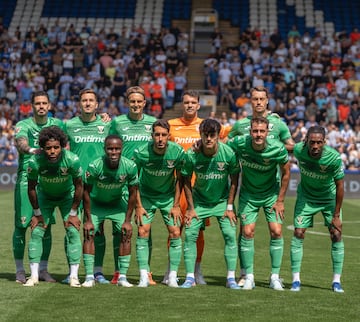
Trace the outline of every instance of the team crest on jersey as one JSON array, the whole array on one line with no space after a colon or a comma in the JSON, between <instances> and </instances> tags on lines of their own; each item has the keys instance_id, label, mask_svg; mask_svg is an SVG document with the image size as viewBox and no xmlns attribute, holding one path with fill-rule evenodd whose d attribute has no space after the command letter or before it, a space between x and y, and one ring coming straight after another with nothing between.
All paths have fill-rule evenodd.
<instances>
[{"instance_id":1,"label":"team crest on jersey","mask_svg":"<svg viewBox=\"0 0 360 322\"><path fill-rule=\"evenodd\" d=\"M32 172L32 168L30 167L27 168L27 173L31 173Z\"/></svg>"},{"instance_id":2,"label":"team crest on jersey","mask_svg":"<svg viewBox=\"0 0 360 322\"><path fill-rule=\"evenodd\" d=\"M151 132L152 130L152 125L145 125L145 128L146 132Z\"/></svg>"},{"instance_id":3,"label":"team crest on jersey","mask_svg":"<svg viewBox=\"0 0 360 322\"><path fill-rule=\"evenodd\" d=\"M88 171L85 172L85 177L88 178L90 177L90 172Z\"/></svg>"},{"instance_id":4,"label":"team crest on jersey","mask_svg":"<svg viewBox=\"0 0 360 322\"><path fill-rule=\"evenodd\" d=\"M119 176L120 182L124 182L126 179L126 175L121 175Z\"/></svg>"},{"instance_id":5,"label":"team crest on jersey","mask_svg":"<svg viewBox=\"0 0 360 322\"><path fill-rule=\"evenodd\" d=\"M319 165L320 169L321 174L322 173L326 173L326 171L328 167L327 165Z\"/></svg>"},{"instance_id":6,"label":"team crest on jersey","mask_svg":"<svg viewBox=\"0 0 360 322\"><path fill-rule=\"evenodd\" d=\"M26 218L27 217L23 216L19 219L21 220L21 224L24 225L26 224Z\"/></svg>"},{"instance_id":7,"label":"team crest on jersey","mask_svg":"<svg viewBox=\"0 0 360 322\"><path fill-rule=\"evenodd\" d=\"M100 134L104 134L104 126L97 126L98 130L99 135Z\"/></svg>"},{"instance_id":8,"label":"team crest on jersey","mask_svg":"<svg viewBox=\"0 0 360 322\"><path fill-rule=\"evenodd\" d=\"M60 174L63 176L67 176L68 174L68 168L66 168L60 167Z\"/></svg>"},{"instance_id":9,"label":"team crest on jersey","mask_svg":"<svg viewBox=\"0 0 360 322\"><path fill-rule=\"evenodd\" d=\"M274 124L270 123L269 124L269 131L273 130L274 126Z\"/></svg>"},{"instance_id":10,"label":"team crest on jersey","mask_svg":"<svg viewBox=\"0 0 360 322\"><path fill-rule=\"evenodd\" d=\"M270 162L270 159L263 159L264 162L267 166Z\"/></svg>"},{"instance_id":11,"label":"team crest on jersey","mask_svg":"<svg viewBox=\"0 0 360 322\"><path fill-rule=\"evenodd\" d=\"M174 164L175 160L167 160L167 167L170 168L174 168L175 165Z\"/></svg>"},{"instance_id":12,"label":"team crest on jersey","mask_svg":"<svg viewBox=\"0 0 360 322\"><path fill-rule=\"evenodd\" d=\"M43 169L45 170L41 170L40 173L42 175L46 175L44 174L48 173L48 169Z\"/></svg>"},{"instance_id":13,"label":"team crest on jersey","mask_svg":"<svg viewBox=\"0 0 360 322\"><path fill-rule=\"evenodd\" d=\"M241 214L241 219L242 221L246 221L246 214Z\"/></svg>"},{"instance_id":14,"label":"team crest on jersey","mask_svg":"<svg viewBox=\"0 0 360 322\"><path fill-rule=\"evenodd\" d=\"M217 162L217 170L220 171L224 171L225 169L225 163L223 162Z\"/></svg>"},{"instance_id":15,"label":"team crest on jersey","mask_svg":"<svg viewBox=\"0 0 360 322\"><path fill-rule=\"evenodd\" d=\"M304 224L303 223L303 216L298 216L296 219L298 225Z\"/></svg>"},{"instance_id":16,"label":"team crest on jersey","mask_svg":"<svg viewBox=\"0 0 360 322\"><path fill-rule=\"evenodd\" d=\"M21 126L17 127L15 129L15 135L19 133L21 130Z\"/></svg>"}]
</instances>

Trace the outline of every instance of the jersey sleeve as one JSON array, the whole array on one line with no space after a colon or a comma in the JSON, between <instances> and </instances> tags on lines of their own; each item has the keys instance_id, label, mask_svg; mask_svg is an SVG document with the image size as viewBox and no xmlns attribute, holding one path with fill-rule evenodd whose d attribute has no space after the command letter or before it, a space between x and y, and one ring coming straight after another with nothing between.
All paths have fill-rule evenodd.
<instances>
[{"instance_id":1,"label":"jersey sleeve","mask_svg":"<svg viewBox=\"0 0 360 322\"><path fill-rule=\"evenodd\" d=\"M29 161L27 169L27 174L28 180L37 180L38 178L38 168L39 170L38 164L36 161L36 154L29 159Z\"/></svg>"},{"instance_id":2,"label":"jersey sleeve","mask_svg":"<svg viewBox=\"0 0 360 322\"><path fill-rule=\"evenodd\" d=\"M72 162L71 171L70 173L74 179L77 178L82 177L83 173L83 169L82 169L79 157L75 154L71 154L71 158Z\"/></svg>"},{"instance_id":3,"label":"jersey sleeve","mask_svg":"<svg viewBox=\"0 0 360 322\"><path fill-rule=\"evenodd\" d=\"M139 184L138 171L138 169L135 162L130 160L129 159L130 164L129 165L128 185L131 186L135 186Z\"/></svg>"}]
</instances>

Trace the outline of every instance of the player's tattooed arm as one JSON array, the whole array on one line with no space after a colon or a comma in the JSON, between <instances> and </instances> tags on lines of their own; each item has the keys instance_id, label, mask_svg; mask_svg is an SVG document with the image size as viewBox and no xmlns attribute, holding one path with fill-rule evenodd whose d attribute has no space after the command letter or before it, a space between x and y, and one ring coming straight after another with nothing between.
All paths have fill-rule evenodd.
<instances>
[{"instance_id":1,"label":"player's tattooed arm","mask_svg":"<svg viewBox=\"0 0 360 322\"><path fill-rule=\"evenodd\" d=\"M40 149L32 148L29 146L28 141L26 137L20 137L19 139L18 137L15 141L16 146L19 152L19 153L26 154L36 154L40 152Z\"/></svg>"}]
</instances>

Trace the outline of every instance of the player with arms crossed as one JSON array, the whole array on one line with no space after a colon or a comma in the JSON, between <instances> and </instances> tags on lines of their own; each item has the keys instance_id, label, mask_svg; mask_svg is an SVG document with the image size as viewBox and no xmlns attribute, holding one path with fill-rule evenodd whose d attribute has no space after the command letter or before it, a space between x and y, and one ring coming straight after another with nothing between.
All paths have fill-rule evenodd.
<instances>
[{"instance_id":1,"label":"player with arms crossed","mask_svg":"<svg viewBox=\"0 0 360 322\"><path fill-rule=\"evenodd\" d=\"M84 187L84 198L83 200L85 220L84 227L84 240L89 240L88 251L94 250L91 246L91 240L90 236L93 232L98 233L101 224L107 219L112 220L113 232L119 242L117 249L119 249L118 257L119 277L117 282L117 286L130 287L134 286L127 279L126 275L130 264L131 256L131 243L132 229L131 218L135 207L138 183L138 177L136 164L132 161L122 156L122 141L118 135L108 135L105 140L105 155L97 159L90 163L86 172L86 177ZM124 193L126 189L129 193Z\"/></svg>"},{"instance_id":2,"label":"player with arms crossed","mask_svg":"<svg viewBox=\"0 0 360 322\"><path fill-rule=\"evenodd\" d=\"M28 197L28 189L27 172L28 162L32 155L40 153L39 142L39 133L43 128L54 125L62 127L62 121L55 118L48 117L48 112L51 106L48 94L44 91L38 91L33 93L31 98L33 113L33 117L17 122L15 129L15 140L16 146L19 152L19 165L17 171L17 179L14 192L15 226L13 237L13 251L16 267L16 282L21 283L26 283L25 270L23 264L26 240L26 231L30 224L33 214L33 210ZM39 279L48 282L56 282L54 278L48 273L48 260L50 253L52 240L51 231L51 224L55 224L55 217L49 223L43 239L43 254L41 255Z\"/></svg>"},{"instance_id":3,"label":"player with arms crossed","mask_svg":"<svg viewBox=\"0 0 360 322\"><path fill-rule=\"evenodd\" d=\"M178 287L177 278L177 271L181 260L182 244L180 228L181 218L181 213L179 203L181 186L179 178L180 172L184 157L184 151L181 146L173 142L169 141L169 134L170 128L169 123L165 120L157 120L152 127L152 133L153 141L136 150L134 156L134 160L137 165L140 174L139 178L140 182L135 214L138 227L137 248L137 258L140 271L140 278L139 287L147 287L149 284L148 276L149 248L149 236L152 222L154 218L156 210L159 209L169 233L170 244L169 251L169 262L170 266L169 279L167 285L171 287Z\"/></svg>"},{"instance_id":4,"label":"player with arms crossed","mask_svg":"<svg viewBox=\"0 0 360 322\"><path fill-rule=\"evenodd\" d=\"M79 92L80 106L80 115L71 119L64 123L65 129L69 139L70 150L78 155L81 163L82 168L85 172L89 163L104 154L104 141L110 130L111 124L104 116L97 115L98 101L96 92L92 89L83 89ZM82 286L90 287L95 285L95 280L101 284L107 284L110 282L104 277L101 266L95 268L95 275L94 272L94 261L103 263L101 259L95 260L97 252L102 258L105 251L105 239L103 229L95 236L88 237L95 240L95 254L89 254L87 246L89 242L92 246L92 241L84 240L83 258L85 269L86 279ZM69 283L68 277L62 283Z\"/></svg>"},{"instance_id":5,"label":"player with arms crossed","mask_svg":"<svg viewBox=\"0 0 360 322\"><path fill-rule=\"evenodd\" d=\"M194 271L196 256L196 241L201 227L209 216L213 216L217 218L225 243L224 253L227 269L227 287L234 289L240 289L235 280L235 273L237 261L236 217L233 206L238 184L240 168L239 162L231 149L223 143L219 142L219 138L221 126L219 122L213 119L206 119L200 123L201 146L198 151L188 150L185 159L185 164L182 170L182 176L184 176L184 189L188 204L188 208L185 219L185 234L184 255L186 274L186 279L181 288L190 288L196 285ZM191 179L194 172L196 179L192 188Z\"/></svg>"},{"instance_id":6,"label":"player with arms crossed","mask_svg":"<svg viewBox=\"0 0 360 322\"><path fill-rule=\"evenodd\" d=\"M152 125L157 119L144 113L144 109L147 103L144 90L138 86L132 86L127 89L126 94L127 102L129 109L128 115L121 115L116 117L112 122L111 133L116 134L122 139L123 147L122 156L132 159L135 150L144 144L152 140ZM155 285L157 283L152 279L152 275L150 271L150 267L148 267L149 275L149 281L151 285ZM119 272L115 271L114 276L111 282L116 283L115 281L119 275ZM152 242L150 230L149 245L151 255L151 246Z\"/></svg>"},{"instance_id":7,"label":"player with arms crossed","mask_svg":"<svg viewBox=\"0 0 360 322\"><path fill-rule=\"evenodd\" d=\"M297 143L294 148L294 155L298 161L301 179L297 189L297 198L294 213L294 235L291 242L291 267L293 279L291 291L300 291L301 286L300 277L300 271L303 254L303 243L307 228L313 227L314 216L321 211L324 218L324 223L328 228L331 240L331 255L333 267L333 277L332 288L334 292L343 293L344 291L341 286L340 279L342 272L344 257L344 243L342 237L342 210L341 210L344 194L344 171L339 153L334 149L326 145L325 134L325 128L318 126L314 126L309 128L304 142Z\"/></svg>"},{"instance_id":8,"label":"player with arms crossed","mask_svg":"<svg viewBox=\"0 0 360 322\"><path fill-rule=\"evenodd\" d=\"M46 230L52 218L55 207L59 208L65 226L67 247L66 252L67 260L70 265L70 287L81 287L78 277L78 271L81 258L81 240L79 231L81 222L78 216L78 208L82 198L83 189L82 170L79 159L77 155L65 149L67 142L67 138L64 132L58 126L52 126L42 129L39 135L39 144L42 150L40 154L34 156L29 160L28 169L28 189L29 199L34 211L34 215L31 222L32 233L29 243L29 259L31 272L31 276L23 286L33 286L38 284L39 280L38 272L39 268L40 258L43 251L42 242Z\"/></svg>"},{"instance_id":9,"label":"player with arms crossed","mask_svg":"<svg viewBox=\"0 0 360 322\"><path fill-rule=\"evenodd\" d=\"M241 261L246 274L245 281L242 289L246 290L250 290L255 287L254 276L254 240L255 228L259 210L262 207L264 211L270 234L270 247L271 267L270 288L277 290L284 290L282 283L279 276L283 253L282 221L284 218L284 200L290 178L290 168L287 150L281 142L274 140L267 139L269 122L268 119L261 117L253 117L251 121L250 136L237 136L229 140L227 143L235 152L239 158L242 168L241 184L240 189L238 214L242 228L239 235ZM280 167L281 173L281 185L277 178L278 167Z\"/></svg>"}]
</instances>

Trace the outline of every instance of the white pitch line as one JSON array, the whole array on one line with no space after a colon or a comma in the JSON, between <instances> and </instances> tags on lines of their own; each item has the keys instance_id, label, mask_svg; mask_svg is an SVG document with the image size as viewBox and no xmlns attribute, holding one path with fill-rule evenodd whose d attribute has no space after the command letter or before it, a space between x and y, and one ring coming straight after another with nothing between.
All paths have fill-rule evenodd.
<instances>
[{"instance_id":1,"label":"white pitch line","mask_svg":"<svg viewBox=\"0 0 360 322\"><path fill-rule=\"evenodd\" d=\"M329 233L318 232L313 230L309 229L307 229L306 234L311 234L323 236L329 236ZM342 235L342 237L352 239L360 239L360 236ZM344 221L341 223L346 224L359 224L360 222L360 221ZM288 225L287 228L289 230L294 230L294 226L292 225ZM323 225L323 222L316 222L318 223L314 223L314 225Z\"/></svg>"}]
</instances>

